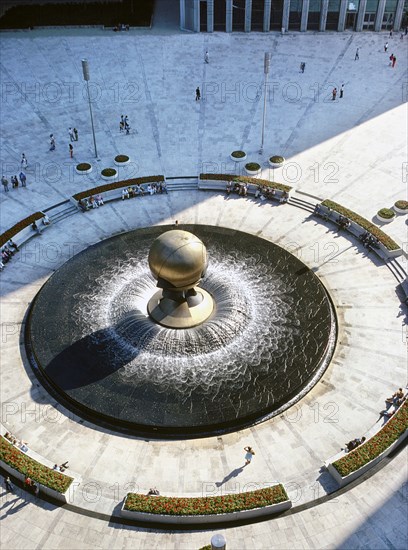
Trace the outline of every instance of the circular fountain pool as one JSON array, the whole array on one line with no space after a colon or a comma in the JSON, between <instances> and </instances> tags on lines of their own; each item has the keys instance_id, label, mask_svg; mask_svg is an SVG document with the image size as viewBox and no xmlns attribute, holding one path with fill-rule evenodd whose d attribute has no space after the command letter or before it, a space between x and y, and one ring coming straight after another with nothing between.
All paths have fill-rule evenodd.
<instances>
[{"instance_id":1,"label":"circular fountain pool","mask_svg":"<svg viewBox=\"0 0 408 550\"><path fill-rule=\"evenodd\" d=\"M234 230L209 226L183 226L205 242L210 258L207 274L199 285L212 295L216 307L206 323L190 329L170 329L156 324L148 315L147 304L157 289L146 259L153 241L170 227L158 226L119 235L90 247L67 262L43 286L32 305L27 326L27 350L37 373L47 386L57 392L63 403L91 420L136 433L163 436L204 435L242 427L280 413L310 390L322 375L334 350L336 335L335 316L325 288L313 272L289 252L266 240Z\"/></svg>"}]
</instances>

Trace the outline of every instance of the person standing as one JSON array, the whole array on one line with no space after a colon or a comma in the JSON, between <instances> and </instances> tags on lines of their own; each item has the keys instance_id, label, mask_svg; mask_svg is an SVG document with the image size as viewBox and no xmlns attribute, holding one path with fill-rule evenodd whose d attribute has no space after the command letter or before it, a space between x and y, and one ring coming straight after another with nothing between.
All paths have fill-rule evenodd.
<instances>
[{"instance_id":1,"label":"person standing","mask_svg":"<svg viewBox=\"0 0 408 550\"><path fill-rule=\"evenodd\" d=\"M199 101L201 98L201 94L200 89L198 86L196 89L196 98L195 96L196 101Z\"/></svg>"},{"instance_id":2,"label":"person standing","mask_svg":"<svg viewBox=\"0 0 408 550\"><path fill-rule=\"evenodd\" d=\"M13 487L11 483L10 477L8 476L6 477L5 478L5 485L6 489L8 492L12 492L13 491Z\"/></svg>"},{"instance_id":3,"label":"person standing","mask_svg":"<svg viewBox=\"0 0 408 550\"><path fill-rule=\"evenodd\" d=\"M4 188L4 191L7 192L9 191L8 187L8 183L9 183L6 177L3 175L1 179L1 182Z\"/></svg>"},{"instance_id":4,"label":"person standing","mask_svg":"<svg viewBox=\"0 0 408 550\"><path fill-rule=\"evenodd\" d=\"M387 52L388 48L388 42L386 42L384 46L384 52Z\"/></svg>"},{"instance_id":5,"label":"person standing","mask_svg":"<svg viewBox=\"0 0 408 550\"><path fill-rule=\"evenodd\" d=\"M69 145L69 151L70 157L72 160L73 156L73 147L71 143Z\"/></svg>"},{"instance_id":6,"label":"person standing","mask_svg":"<svg viewBox=\"0 0 408 550\"><path fill-rule=\"evenodd\" d=\"M253 457L255 455L255 451L249 446L248 446L243 449L246 451L245 458L245 465L246 465L250 464Z\"/></svg>"},{"instance_id":7,"label":"person standing","mask_svg":"<svg viewBox=\"0 0 408 550\"><path fill-rule=\"evenodd\" d=\"M208 64L209 62L209 54L208 49L205 53L204 58L205 63Z\"/></svg>"},{"instance_id":8,"label":"person standing","mask_svg":"<svg viewBox=\"0 0 408 550\"><path fill-rule=\"evenodd\" d=\"M74 140L77 141L78 141L78 130L75 128L73 128Z\"/></svg>"},{"instance_id":9,"label":"person standing","mask_svg":"<svg viewBox=\"0 0 408 550\"><path fill-rule=\"evenodd\" d=\"M344 84L342 84L340 90L340 92L339 97L342 98L343 98L344 90Z\"/></svg>"},{"instance_id":10,"label":"person standing","mask_svg":"<svg viewBox=\"0 0 408 550\"><path fill-rule=\"evenodd\" d=\"M22 170L19 175L20 180L22 185L22 187L26 187L26 176L24 172Z\"/></svg>"},{"instance_id":11,"label":"person standing","mask_svg":"<svg viewBox=\"0 0 408 550\"><path fill-rule=\"evenodd\" d=\"M337 88L333 88L332 93L332 100L334 101L336 100L337 92Z\"/></svg>"},{"instance_id":12,"label":"person standing","mask_svg":"<svg viewBox=\"0 0 408 550\"><path fill-rule=\"evenodd\" d=\"M72 128L70 126L68 130L71 143L73 140L74 142L75 137L74 139L74 133Z\"/></svg>"},{"instance_id":13,"label":"person standing","mask_svg":"<svg viewBox=\"0 0 408 550\"><path fill-rule=\"evenodd\" d=\"M392 68L394 68L396 63L396 57L394 54L392 57Z\"/></svg>"},{"instance_id":14,"label":"person standing","mask_svg":"<svg viewBox=\"0 0 408 550\"><path fill-rule=\"evenodd\" d=\"M359 46L356 50L355 56L355 60L359 60L359 48L360 50Z\"/></svg>"},{"instance_id":15,"label":"person standing","mask_svg":"<svg viewBox=\"0 0 408 550\"><path fill-rule=\"evenodd\" d=\"M21 162L21 168L26 169L28 164L27 158L26 157L24 153L22 153Z\"/></svg>"},{"instance_id":16,"label":"person standing","mask_svg":"<svg viewBox=\"0 0 408 550\"><path fill-rule=\"evenodd\" d=\"M55 139L53 135L54 134L50 134L50 151L54 151L56 147Z\"/></svg>"},{"instance_id":17,"label":"person standing","mask_svg":"<svg viewBox=\"0 0 408 550\"><path fill-rule=\"evenodd\" d=\"M306 66L305 62L301 62L300 67L300 72L303 73L304 73L305 69L305 64Z\"/></svg>"}]
</instances>

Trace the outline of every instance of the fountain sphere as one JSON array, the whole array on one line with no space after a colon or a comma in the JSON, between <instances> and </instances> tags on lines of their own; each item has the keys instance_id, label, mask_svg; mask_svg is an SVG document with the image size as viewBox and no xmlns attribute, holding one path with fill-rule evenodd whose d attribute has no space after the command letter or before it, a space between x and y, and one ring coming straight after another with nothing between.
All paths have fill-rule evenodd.
<instances>
[{"instance_id":1,"label":"fountain sphere","mask_svg":"<svg viewBox=\"0 0 408 550\"><path fill-rule=\"evenodd\" d=\"M168 328L181 329L192 328L206 321L213 312L214 304L212 297L204 289L194 288L205 274L208 262L206 248L202 241L190 232L179 230L172 230L163 234L155 240L150 250L148 259L151 272L158 281L157 286L163 289L152 296L147 307L149 314L154 321Z\"/></svg>"},{"instance_id":2,"label":"fountain sphere","mask_svg":"<svg viewBox=\"0 0 408 550\"><path fill-rule=\"evenodd\" d=\"M68 261L49 278L32 302L27 320L25 344L34 371L50 392L78 414L96 423L145 436L188 437L213 434L244 427L281 413L308 392L319 380L330 361L336 343L336 319L328 294L317 276L294 255L266 239L224 227L195 225L183 227L198 236L171 231L169 226L149 227L121 234L91 246ZM194 316L206 302L210 308L197 323ZM184 269L180 269L174 258L181 254ZM212 258L207 267L207 254L204 242ZM185 321L194 322L185 328Z\"/></svg>"}]
</instances>

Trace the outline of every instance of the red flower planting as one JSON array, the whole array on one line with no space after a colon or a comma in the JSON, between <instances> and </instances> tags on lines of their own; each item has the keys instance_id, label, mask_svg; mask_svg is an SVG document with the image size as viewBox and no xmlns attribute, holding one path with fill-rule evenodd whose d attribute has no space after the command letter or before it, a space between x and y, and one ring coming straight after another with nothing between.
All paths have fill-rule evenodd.
<instances>
[{"instance_id":1,"label":"red flower planting","mask_svg":"<svg viewBox=\"0 0 408 550\"><path fill-rule=\"evenodd\" d=\"M270 487L250 492L214 497L181 498L173 497L147 496L134 493L128 493L125 500L125 510L164 515L186 516L195 515L207 515L220 514L265 507L274 504L289 500L287 494L283 486L279 484L273 487Z\"/></svg>"}]
</instances>

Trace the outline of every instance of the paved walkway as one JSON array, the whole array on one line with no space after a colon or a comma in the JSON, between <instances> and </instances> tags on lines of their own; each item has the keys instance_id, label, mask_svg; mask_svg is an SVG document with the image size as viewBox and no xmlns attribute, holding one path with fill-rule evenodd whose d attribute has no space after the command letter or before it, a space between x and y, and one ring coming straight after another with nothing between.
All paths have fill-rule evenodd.
<instances>
[{"instance_id":1,"label":"paved walkway","mask_svg":"<svg viewBox=\"0 0 408 550\"><path fill-rule=\"evenodd\" d=\"M3 338L1 356L2 423L53 463L70 459L71 469L83 475L83 486L74 494L72 503L110 515L131 485L144 491L154 483L164 494L194 494L211 491L242 464L242 447L248 443L258 450L255 461L236 479L222 485L226 490L278 480L285 482L296 504L310 501L334 489L331 478L319 470L323 462L351 438L366 432L376 421L387 394L406 381L405 309L401 309L391 272L355 243L291 205L274 206L214 193L187 191L113 204L63 220L29 243L1 275ZM404 94L406 43L395 39L392 45L400 62L392 71L382 50L383 36L377 34L273 35L152 35L145 31L113 34L71 31L2 34L3 108L1 159L6 176L18 172L21 152L29 159L28 188L1 192L1 231L36 209L45 208L99 181L98 170L111 165L116 153L130 154L133 163L120 174L122 178L155 173L178 176L234 170L227 156L233 149L244 148L250 160L265 162L271 154L283 154L289 161L285 169L274 173L264 166L263 176L294 185L298 193L333 198L371 219L380 208L405 197L406 134ZM25 366L19 335L27 305L52 272L72 255L89 245L122 231L153 224L171 223L176 218L182 222L224 225L264 236L299 255L323 279L335 302L341 329L335 359L320 383L302 401L278 419L223 437L179 442L145 441L113 434L83 422L51 400ZM405 547L407 539L398 514L377 512L363 525L365 510L392 501L387 509L407 510L400 493L393 495L394 487L403 483L405 453L382 472L391 472L377 493L367 482L341 498L334 514L329 503L304 513L228 531L231 548L341 547ZM172 535L142 532L83 518L61 509L18 501L4 523L10 535L27 516L23 534L1 540L2 548L41 547L85 547L191 548L208 542L210 533ZM79 59L89 57L96 101L94 105L99 157L90 176L80 177L72 170L77 161L92 161L92 143ZM276 83L269 97L265 156L259 156L262 103L256 89L262 81L262 62L265 49L273 49L271 81ZM400 216L385 230L402 244L406 242L406 219ZM68 126L76 126L80 133L73 162L68 157ZM133 131L128 137L118 132L119 115L128 113ZM344 99L331 102L330 89L346 82ZM48 152L47 136L54 132L58 144L55 153ZM199 83L205 100L194 102L194 89ZM378 540L365 539L374 521ZM203 51L210 50L210 65L203 64ZM306 74L298 74L299 61L306 61ZM360 62L354 62L355 46L360 46ZM125 532L140 538L122 541ZM66 60L61 77L60 59Z\"/></svg>"}]
</instances>

